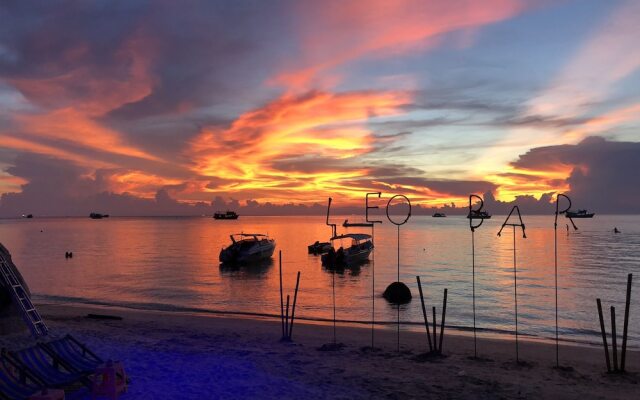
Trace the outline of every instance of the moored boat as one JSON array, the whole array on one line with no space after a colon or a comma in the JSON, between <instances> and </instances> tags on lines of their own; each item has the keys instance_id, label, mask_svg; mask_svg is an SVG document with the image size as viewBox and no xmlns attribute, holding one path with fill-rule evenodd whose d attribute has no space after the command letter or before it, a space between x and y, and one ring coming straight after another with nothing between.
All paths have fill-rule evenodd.
<instances>
[{"instance_id":1,"label":"moored boat","mask_svg":"<svg viewBox=\"0 0 640 400\"><path fill-rule=\"evenodd\" d=\"M433 214L432 217L437 218L441 218L446 217L446 214L438 212L437 212Z\"/></svg>"},{"instance_id":2,"label":"moored boat","mask_svg":"<svg viewBox=\"0 0 640 400\"><path fill-rule=\"evenodd\" d=\"M332 247L331 243L327 242L322 242L316 241L316 242L308 246L308 253L317 255L326 253L332 249Z\"/></svg>"},{"instance_id":3,"label":"moored boat","mask_svg":"<svg viewBox=\"0 0 640 400\"><path fill-rule=\"evenodd\" d=\"M580 210L575 211L567 210L565 214L567 218L592 218L596 214L587 212L587 210L582 209Z\"/></svg>"},{"instance_id":4,"label":"moored boat","mask_svg":"<svg viewBox=\"0 0 640 400\"><path fill-rule=\"evenodd\" d=\"M335 240L351 239L351 244L348 248L340 247L337 251L332 246L328 253L322 255L322 264L329 267L340 266L353 266L367 261L370 254L374 246L371 240L371 235L358 233L349 233L331 238L332 243Z\"/></svg>"},{"instance_id":5,"label":"moored boat","mask_svg":"<svg viewBox=\"0 0 640 400\"><path fill-rule=\"evenodd\" d=\"M275 241L264 234L234 234L230 235L232 244L227 247L222 249L219 256L219 261L223 263L245 263L263 260L271 258L275 249Z\"/></svg>"},{"instance_id":6,"label":"moored boat","mask_svg":"<svg viewBox=\"0 0 640 400\"><path fill-rule=\"evenodd\" d=\"M214 213L213 218L217 220L234 220L239 218L238 214L233 211L227 211L225 212L218 212Z\"/></svg>"}]
</instances>

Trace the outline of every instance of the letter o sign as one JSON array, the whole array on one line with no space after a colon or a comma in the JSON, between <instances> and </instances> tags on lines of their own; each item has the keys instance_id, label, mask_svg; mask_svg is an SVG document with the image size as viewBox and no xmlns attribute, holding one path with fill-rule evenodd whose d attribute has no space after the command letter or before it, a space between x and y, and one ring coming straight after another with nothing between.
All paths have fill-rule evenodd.
<instances>
[{"instance_id":1,"label":"letter o sign","mask_svg":"<svg viewBox=\"0 0 640 400\"><path fill-rule=\"evenodd\" d=\"M386 209L386 214L389 221L395 225L399 226L404 224L408 221L411 216L411 209L412 211L411 204L409 198L403 195L395 195L388 201ZM408 212L404 220L395 220L391 218L389 211L391 204L396 198L399 198L405 200L402 202L406 202L408 206Z\"/></svg>"}]
</instances>

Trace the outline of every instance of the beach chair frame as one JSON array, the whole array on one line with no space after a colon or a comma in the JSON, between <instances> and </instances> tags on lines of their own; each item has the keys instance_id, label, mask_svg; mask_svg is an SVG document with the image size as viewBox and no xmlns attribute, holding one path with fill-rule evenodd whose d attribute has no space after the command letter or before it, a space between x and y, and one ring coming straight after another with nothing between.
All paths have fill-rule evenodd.
<instances>
[{"instance_id":1,"label":"beach chair frame","mask_svg":"<svg viewBox=\"0 0 640 400\"><path fill-rule=\"evenodd\" d=\"M28 370L47 386L57 388L69 388L79 383L87 387L91 388L91 382L88 377L89 373L80 372L73 369L63 363L52 357L39 346L37 345L18 351L7 351L4 353L6 357L11 359L17 364Z\"/></svg>"},{"instance_id":2,"label":"beach chair frame","mask_svg":"<svg viewBox=\"0 0 640 400\"><path fill-rule=\"evenodd\" d=\"M103 359L98 356L79 341L68 333L65 337L45 343L37 344L54 359L68 369L84 373L93 373L100 365L104 364Z\"/></svg>"},{"instance_id":3,"label":"beach chair frame","mask_svg":"<svg viewBox=\"0 0 640 400\"><path fill-rule=\"evenodd\" d=\"M0 399L5 400L9 400L26 399L44 388L46 385L28 370L10 358L5 356L6 349L2 349L0 356L0 389Z\"/></svg>"}]
</instances>

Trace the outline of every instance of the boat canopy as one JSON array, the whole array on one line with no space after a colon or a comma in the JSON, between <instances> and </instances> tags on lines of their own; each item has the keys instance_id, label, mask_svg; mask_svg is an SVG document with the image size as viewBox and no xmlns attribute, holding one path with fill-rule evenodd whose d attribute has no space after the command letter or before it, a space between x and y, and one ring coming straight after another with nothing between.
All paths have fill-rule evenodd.
<instances>
[{"instance_id":1,"label":"boat canopy","mask_svg":"<svg viewBox=\"0 0 640 400\"><path fill-rule=\"evenodd\" d=\"M356 240L356 241L367 240L371 239L371 235L367 234L355 233L348 233L350 234L345 234L332 237L331 240L335 240L349 238Z\"/></svg>"},{"instance_id":2,"label":"boat canopy","mask_svg":"<svg viewBox=\"0 0 640 400\"><path fill-rule=\"evenodd\" d=\"M240 233L238 234L234 234L230 235L231 240L235 243L236 242L235 237L239 237L241 240L246 237L252 237L256 239L259 237L268 237L268 235L262 234L254 234L244 233Z\"/></svg>"}]
</instances>

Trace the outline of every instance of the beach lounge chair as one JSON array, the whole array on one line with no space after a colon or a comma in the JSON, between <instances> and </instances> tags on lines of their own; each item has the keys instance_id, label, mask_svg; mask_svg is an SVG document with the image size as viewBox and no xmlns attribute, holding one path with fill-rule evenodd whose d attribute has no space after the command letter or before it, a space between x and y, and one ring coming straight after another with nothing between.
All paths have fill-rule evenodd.
<instances>
[{"instance_id":1,"label":"beach lounge chair","mask_svg":"<svg viewBox=\"0 0 640 400\"><path fill-rule=\"evenodd\" d=\"M43 383L37 378L27 369L16 363L11 359L2 355L0 358L0 399L5 400L20 400L27 399L40 391L43 387Z\"/></svg>"},{"instance_id":2,"label":"beach lounge chair","mask_svg":"<svg viewBox=\"0 0 640 400\"><path fill-rule=\"evenodd\" d=\"M4 351L3 355L26 369L40 381L49 387L60 388L70 387L78 383L80 383L90 388L92 383L88 378L86 373L76 371L62 364L52 357L38 345L18 351Z\"/></svg>"},{"instance_id":3,"label":"beach lounge chair","mask_svg":"<svg viewBox=\"0 0 640 400\"><path fill-rule=\"evenodd\" d=\"M95 372L96 368L104 364L103 360L89 349L83 344L70 335L66 335L65 337L45 343L40 343L39 346L53 358L64 366L75 371L87 374Z\"/></svg>"}]
</instances>

